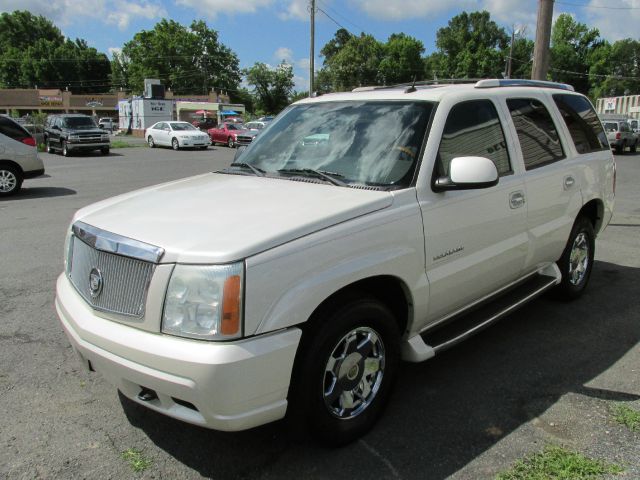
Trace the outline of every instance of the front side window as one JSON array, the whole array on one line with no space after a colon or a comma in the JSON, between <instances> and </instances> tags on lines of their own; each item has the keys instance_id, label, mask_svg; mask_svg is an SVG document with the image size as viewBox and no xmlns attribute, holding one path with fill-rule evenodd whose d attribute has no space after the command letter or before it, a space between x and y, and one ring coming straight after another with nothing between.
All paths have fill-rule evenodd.
<instances>
[{"instance_id":1,"label":"front side window","mask_svg":"<svg viewBox=\"0 0 640 480\"><path fill-rule=\"evenodd\" d=\"M259 136L242 155L240 162L248 163L268 173L284 174L294 171L302 172L312 170L330 173L345 183L397 188L409 186L412 181L433 107L431 102L401 101L371 101L340 101L294 105L287 110Z\"/></svg>"},{"instance_id":2,"label":"front side window","mask_svg":"<svg viewBox=\"0 0 640 480\"><path fill-rule=\"evenodd\" d=\"M516 129L526 169L530 170L563 159L564 154L555 125L547 109L539 100L527 98L508 99L507 104Z\"/></svg>"},{"instance_id":3,"label":"front side window","mask_svg":"<svg viewBox=\"0 0 640 480\"><path fill-rule=\"evenodd\" d=\"M490 100L474 100L460 103L454 106L447 117L437 157L436 166L438 176L448 176L451 160L456 157L469 156L476 156L488 158L495 164L500 176L512 173L510 161L505 138L495 106Z\"/></svg>"},{"instance_id":4,"label":"front side window","mask_svg":"<svg viewBox=\"0 0 640 480\"><path fill-rule=\"evenodd\" d=\"M553 98L563 118L578 152L582 154L609 148L607 142L606 135L599 120L595 111L589 101L584 97L576 95L560 94L554 94Z\"/></svg>"}]
</instances>

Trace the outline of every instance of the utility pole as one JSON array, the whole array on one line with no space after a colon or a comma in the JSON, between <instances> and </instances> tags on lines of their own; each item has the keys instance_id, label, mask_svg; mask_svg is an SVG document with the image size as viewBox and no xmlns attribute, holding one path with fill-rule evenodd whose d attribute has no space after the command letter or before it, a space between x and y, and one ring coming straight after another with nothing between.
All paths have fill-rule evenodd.
<instances>
[{"instance_id":1,"label":"utility pole","mask_svg":"<svg viewBox=\"0 0 640 480\"><path fill-rule=\"evenodd\" d=\"M552 24L553 8L554 0L538 0L538 10L533 62L532 75L532 80L546 80L549 67L550 58L550 51L549 49Z\"/></svg>"},{"instance_id":2,"label":"utility pole","mask_svg":"<svg viewBox=\"0 0 640 480\"><path fill-rule=\"evenodd\" d=\"M506 76L505 74L506 79L511 79L513 53L515 37L515 25L512 25L512 31L510 47L509 55L507 60L506 71Z\"/></svg>"},{"instance_id":3,"label":"utility pole","mask_svg":"<svg viewBox=\"0 0 640 480\"><path fill-rule=\"evenodd\" d=\"M315 25L315 0L310 0L310 56L309 85L309 97L313 96L314 86L314 47Z\"/></svg>"}]
</instances>

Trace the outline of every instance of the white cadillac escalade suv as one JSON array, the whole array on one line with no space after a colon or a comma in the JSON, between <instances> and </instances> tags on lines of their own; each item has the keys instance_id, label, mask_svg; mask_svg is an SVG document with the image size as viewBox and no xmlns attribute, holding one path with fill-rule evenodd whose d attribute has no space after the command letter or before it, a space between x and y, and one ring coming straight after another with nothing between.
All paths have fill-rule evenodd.
<instances>
[{"instance_id":1,"label":"white cadillac escalade suv","mask_svg":"<svg viewBox=\"0 0 640 480\"><path fill-rule=\"evenodd\" d=\"M381 414L402 361L421 362L475 333L549 289L565 299L575 299L585 291L593 265L595 236L610 222L614 200L615 164L602 127L590 102L567 85L519 80L483 80L473 84L376 87L306 99L288 107L227 169L129 193L83 208L74 217L67 236L65 272L58 278L56 306L63 328L86 368L100 373L128 397L149 408L193 424L226 431L245 430L289 415L320 439L335 444L349 442L367 431Z\"/></svg>"}]
</instances>

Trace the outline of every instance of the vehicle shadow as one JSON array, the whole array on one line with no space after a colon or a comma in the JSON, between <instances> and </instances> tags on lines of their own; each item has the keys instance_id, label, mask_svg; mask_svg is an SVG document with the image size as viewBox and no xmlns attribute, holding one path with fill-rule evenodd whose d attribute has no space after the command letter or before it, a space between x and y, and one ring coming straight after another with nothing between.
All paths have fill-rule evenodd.
<instances>
[{"instance_id":1,"label":"vehicle shadow","mask_svg":"<svg viewBox=\"0 0 640 480\"><path fill-rule=\"evenodd\" d=\"M381 421L363 439L340 449L324 448L309 441L301 441L289 437L283 421L244 432L234 433L216 432L178 422L146 409L121 396L125 413L133 425L143 430L156 445L205 477L228 478L366 478L443 479L455 473L523 424L543 413L568 392L620 401L640 399L640 395L589 388L584 385L610 368L640 341L637 316L640 300L635 294L640 286L640 269L596 261L588 292L579 301L564 303L543 297L459 346L423 364L404 364L391 402Z\"/></svg>"},{"instance_id":2,"label":"vehicle shadow","mask_svg":"<svg viewBox=\"0 0 640 480\"><path fill-rule=\"evenodd\" d=\"M73 195L77 194L77 191L68 188L60 187L23 187L18 194L8 197L2 197L0 201L17 201L27 199L56 197Z\"/></svg>"}]
</instances>

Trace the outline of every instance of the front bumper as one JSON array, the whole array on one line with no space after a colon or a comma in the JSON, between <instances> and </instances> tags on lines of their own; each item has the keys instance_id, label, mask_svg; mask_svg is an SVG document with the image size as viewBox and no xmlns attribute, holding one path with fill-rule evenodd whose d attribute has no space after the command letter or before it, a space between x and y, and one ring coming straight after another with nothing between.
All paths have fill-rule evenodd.
<instances>
[{"instance_id":1,"label":"front bumper","mask_svg":"<svg viewBox=\"0 0 640 480\"><path fill-rule=\"evenodd\" d=\"M94 150L104 148L110 148L110 142L109 141L105 142L85 143L75 143L67 142L67 146L68 150Z\"/></svg>"},{"instance_id":2,"label":"front bumper","mask_svg":"<svg viewBox=\"0 0 640 480\"><path fill-rule=\"evenodd\" d=\"M179 139L179 145L182 147L199 147L210 146L212 142L208 139L192 139L189 138L185 139Z\"/></svg>"},{"instance_id":3,"label":"front bumper","mask_svg":"<svg viewBox=\"0 0 640 480\"><path fill-rule=\"evenodd\" d=\"M86 367L90 366L118 388L127 397L156 411L186 422L217 430L236 431L250 428L283 418L287 407L287 394L295 355L302 332L297 327L238 341L219 343L185 339L159 333L151 333L97 316L75 290L64 273L57 280L56 310L68 339ZM153 390L158 396L147 402L137 397L145 389Z\"/></svg>"}]
</instances>

